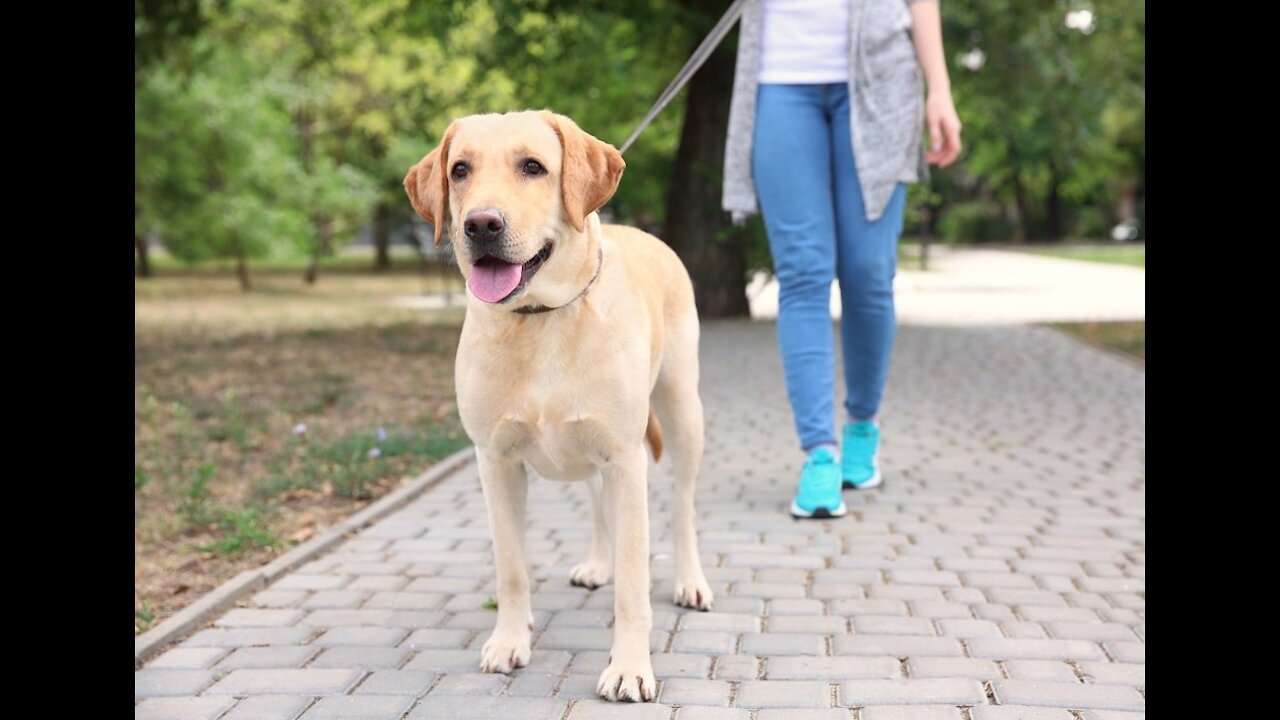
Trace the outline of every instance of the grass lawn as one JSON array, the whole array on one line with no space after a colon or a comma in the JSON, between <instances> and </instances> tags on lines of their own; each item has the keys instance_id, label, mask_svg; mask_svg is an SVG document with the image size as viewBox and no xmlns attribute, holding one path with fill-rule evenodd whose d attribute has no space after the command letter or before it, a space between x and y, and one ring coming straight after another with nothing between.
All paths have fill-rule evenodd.
<instances>
[{"instance_id":1,"label":"grass lawn","mask_svg":"<svg viewBox=\"0 0 1280 720\"><path fill-rule=\"evenodd\" d=\"M233 275L222 271L159 269L157 277L135 281L135 635L239 572L261 564L390 491L468 442L458 423L451 373L462 307L422 310L395 304L449 284L461 290L461 276L424 275L411 264L384 275L340 271L323 272L317 285L305 286L296 270L254 271L255 292L242 294Z\"/></svg>"},{"instance_id":2,"label":"grass lawn","mask_svg":"<svg viewBox=\"0 0 1280 720\"><path fill-rule=\"evenodd\" d=\"M1136 246L1130 245L1090 245L1086 246L1032 247L1025 248L1027 252L1044 255L1077 260L1127 265L1141 267L1145 267L1145 245Z\"/></svg>"},{"instance_id":3,"label":"grass lawn","mask_svg":"<svg viewBox=\"0 0 1280 720\"><path fill-rule=\"evenodd\" d=\"M1145 367L1145 321L1126 322L1061 323L1052 326L1069 333L1092 345L1108 348L1137 358Z\"/></svg>"}]
</instances>

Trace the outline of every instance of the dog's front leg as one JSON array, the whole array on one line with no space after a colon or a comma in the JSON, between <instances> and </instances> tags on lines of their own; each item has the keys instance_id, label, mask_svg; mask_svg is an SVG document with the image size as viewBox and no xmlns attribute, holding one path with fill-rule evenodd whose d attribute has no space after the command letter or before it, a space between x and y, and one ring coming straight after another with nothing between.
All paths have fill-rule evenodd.
<instances>
[{"instance_id":1,"label":"dog's front leg","mask_svg":"<svg viewBox=\"0 0 1280 720\"><path fill-rule=\"evenodd\" d=\"M649 641L652 624L650 600L649 525L647 502L647 460L643 446L638 444L633 448L616 454L610 463L602 467L604 505L614 533L615 601L615 632L610 664L600 676L597 692L607 700L651 701L657 692L649 654Z\"/></svg>"},{"instance_id":2,"label":"dog's front leg","mask_svg":"<svg viewBox=\"0 0 1280 720\"><path fill-rule=\"evenodd\" d=\"M527 491L528 484L526 470L521 461L492 455L483 449L477 449L478 466L483 492L487 506L495 559L498 605L495 629L483 647L480 668L486 672L507 673L528 663L531 653L530 647L532 624L529 580L524 551Z\"/></svg>"}]
</instances>

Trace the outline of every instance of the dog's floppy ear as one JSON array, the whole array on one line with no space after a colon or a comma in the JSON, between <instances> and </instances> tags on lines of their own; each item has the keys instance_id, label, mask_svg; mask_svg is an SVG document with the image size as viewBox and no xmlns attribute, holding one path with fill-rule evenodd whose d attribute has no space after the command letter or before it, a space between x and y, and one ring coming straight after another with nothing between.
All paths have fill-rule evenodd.
<instances>
[{"instance_id":1,"label":"dog's floppy ear","mask_svg":"<svg viewBox=\"0 0 1280 720\"><path fill-rule=\"evenodd\" d=\"M439 145L409 170L404 179L404 186L415 211L434 227L434 245L440 246L444 227L447 223L449 185L446 164L454 124L451 124L445 132Z\"/></svg>"},{"instance_id":2,"label":"dog's floppy ear","mask_svg":"<svg viewBox=\"0 0 1280 720\"><path fill-rule=\"evenodd\" d=\"M579 232L583 231L586 217L604 205L617 189L625 164L617 149L585 132L570 118L544 110L542 115L559 136L563 147L561 179L564 210L569 223Z\"/></svg>"}]
</instances>

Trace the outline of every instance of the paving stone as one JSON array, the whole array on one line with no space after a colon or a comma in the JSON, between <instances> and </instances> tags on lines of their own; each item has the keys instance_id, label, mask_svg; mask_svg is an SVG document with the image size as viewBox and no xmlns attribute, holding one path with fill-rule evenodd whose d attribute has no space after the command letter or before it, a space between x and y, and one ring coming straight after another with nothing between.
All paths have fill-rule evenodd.
<instances>
[{"instance_id":1,"label":"paving stone","mask_svg":"<svg viewBox=\"0 0 1280 720\"><path fill-rule=\"evenodd\" d=\"M309 663L309 667L318 668L359 668L368 670L379 669L396 669L413 654L408 648L368 647L336 647L327 649Z\"/></svg>"},{"instance_id":2,"label":"paving stone","mask_svg":"<svg viewBox=\"0 0 1280 720\"><path fill-rule=\"evenodd\" d=\"M751 714L750 710L697 706L683 707L677 711L676 720L750 720Z\"/></svg>"},{"instance_id":3,"label":"paving stone","mask_svg":"<svg viewBox=\"0 0 1280 720\"><path fill-rule=\"evenodd\" d=\"M761 662L759 658L749 655L734 655L730 656L722 656L715 659L715 664L712 675L714 679L727 680L745 680L758 679Z\"/></svg>"},{"instance_id":4,"label":"paving stone","mask_svg":"<svg viewBox=\"0 0 1280 720\"><path fill-rule=\"evenodd\" d=\"M951 657L912 657L907 662L909 675L913 678L967 678L981 680L991 680L1002 677L994 661L973 658Z\"/></svg>"},{"instance_id":5,"label":"paving stone","mask_svg":"<svg viewBox=\"0 0 1280 720\"><path fill-rule=\"evenodd\" d=\"M462 695L475 696L500 694L507 685L509 679L506 675L492 673L482 674L452 674L444 676L431 691L432 696L443 695Z\"/></svg>"},{"instance_id":6,"label":"paving stone","mask_svg":"<svg viewBox=\"0 0 1280 720\"><path fill-rule=\"evenodd\" d=\"M973 705L985 702L986 698L982 685L978 681L956 678L895 679L868 679L844 681L840 686L839 701L842 706L858 706L917 704L934 705L940 704Z\"/></svg>"},{"instance_id":7,"label":"paving stone","mask_svg":"<svg viewBox=\"0 0 1280 720\"><path fill-rule=\"evenodd\" d=\"M308 646L272 646L263 647L240 648L229 654L215 666L217 670L226 671L243 668L300 668L319 652L319 648Z\"/></svg>"},{"instance_id":8,"label":"paving stone","mask_svg":"<svg viewBox=\"0 0 1280 720\"><path fill-rule=\"evenodd\" d=\"M317 631L310 627L289 627L287 628L211 628L200 631L182 643L181 647L215 647L226 648L283 645L295 645L307 642Z\"/></svg>"},{"instance_id":9,"label":"paving stone","mask_svg":"<svg viewBox=\"0 0 1280 720\"><path fill-rule=\"evenodd\" d=\"M491 720L495 718L518 718L522 720L562 720L568 703L562 700L521 697L470 697L463 695L433 695L419 701L408 716L408 720Z\"/></svg>"},{"instance_id":10,"label":"paving stone","mask_svg":"<svg viewBox=\"0 0 1280 720\"><path fill-rule=\"evenodd\" d=\"M997 706L986 705L974 707L971 712L973 720L1074 720L1075 716L1068 709L1057 709L1041 707L1017 706Z\"/></svg>"},{"instance_id":11,"label":"paving stone","mask_svg":"<svg viewBox=\"0 0 1280 720\"><path fill-rule=\"evenodd\" d=\"M1095 643L1077 640L1051 640L1017 639L980 637L968 640L969 654L974 657L1000 659L1085 660L1104 659L1100 647Z\"/></svg>"},{"instance_id":12,"label":"paving stone","mask_svg":"<svg viewBox=\"0 0 1280 720\"><path fill-rule=\"evenodd\" d=\"M135 706L135 720L214 720L235 703L234 698L196 697L157 697L147 699Z\"/></svg>"},{"instance_id":13,"label":"paving stone","mask_svg":"<svg viewBox=\"0 0 1280 720\"><path fill-rule=\"evenodd\" d=\"M819 635L810 635L786 633L748 634L742 637L741 652L759 656L805 655L804 656L822 655L826 653L826 637Z\"/></svg>"},{"instance_id":14,"label":"paving stone","mask_svg":"<svg viewBox=\"0 0 1280 720\"><path fill-rule=\"evenodd\" d=\"M195 695L214 681L215 673L209 670L155 669L148 668L135 672L135 697L139 698Z\"/></svg>"},{"instance_id":15,"label":"paving stone","mask_svg":"<svg viewBox=\"0 0 1280 720\"><path fill-rule=\"evenodd\" d=\"M161 655L146 665L151 669L203 669L211 666L228 653L228 649L215 647L176 647Z\"/></svg>"},{"instance_id":16,"label":"paving stone","mask_svg":"<svg viewBox=\"0 0 1280 720\"><path fill-rule=\"evenodd\" d=\"M240 700L230 712L218 720L296 720L306 707L313 703L314 698L307 696L285 695L256 695Z\"/></svg>"},{"instance_id":17,"label":"paving stone","mask_svg":"<svg viewBox=\"0 0 1280 720\"><path fill-rule=\"evenodd\" d=\"M312 642L313 645L325 647L358 646L391 647L400 643L409 633L408 629L398 628L352 627L336 627L326 631ZM443 632L441 631L419 631L423 632Z\"/></svg>"},{"instance_id":18,"label":"paving stone","mask_svg":"<svg viewBox=\"0 0 1280 720\"><path fill-rule=\"evenodd\" d=\"M852 621L854 633L904 635L921 635L932 636L936 634L933 624L930 620L923 618L884 616L871 616L855 616Z\"/></svg>"},{"instance_id":19,"label":"paving stone","mask_svg":"<svg viewBox=\"0 0 1280 720\"><path fill-rule=\"evenodd\" d=\"M864 720L958 720L962 717L960 708L949 705L880 705L882 706L866 707L861 710L860 717Z\"/></svg>"},{"instance_id":20,"label":"paving stone","mask_svg":"<svg viewBox=\"0 0 1280 720\"><path fill-rule=\"evenodd\" d=\"M834 637L833 642L833 655L861 655L903 657L929 657L964 656L964 651L959 640L951 638L937 637L869 634Z\"/></svg>"},{"instance_id":21,"label":"paving stone","mask_svg":"<svg viewBox=\"0 0 1280 720\"><path fill-rule=\"evenodd\" d=\"M302 720L399 720L413 703L413 699L393 696L369 695L359 696L338 696L321 698L302 716Z\"/></svg>"},{"instance_id":22,"label":"paving stone","mask_svg":"<svg viewBox=\"0 0 1280 720\"><path fill-rule=\"evenodd\" d=\"M752 708L783 708L830 707L830 694L827 682L776 680L749 680L741 683L736 701L737 707Z\"/></svg>"},{"instance_id":23,"label":"paving stone","mask_svg":"<svg viewBox=\"0 0 1280 720\"><path fill-rule=\"evenodd\" d=\"M896 678L901 676L900 662L896 658L886 657L822 657L804 656L786 657L770 657L765 672L765 680L814 680L835 681L854 678Z\"/></svg>"},{"instance_id":24,"label":"paving stone","mask_svg":"<svg viewBox=\"0 0 1280 720\"><path fill-rule=\"evenodd\" d=\"M1127 685L1135 687L1145 687L1145 664L1135 663L1080 662L1079 666L1086 682L1097 684L1104 684Z\"/></svg>"},{"instance_id":25,"label":"paving stone","mask_svg":"<svg viewBox=\"0 0 1280 720\"><path fill-rule=\"evenodd\" d=\"M668 720L672 712L672 708L664 704L646 703L616 703L595 699L576 702L569 714L568 720Z\"/></svg>"},{"instance_id":26,"label":"paving stone","mask_svg":"<svg viewBox=\"0 0 1280 720\"><path fill-rule=\"evenodd\" d=\"M296 624L304 615L303 611L296 609L250 608L237 608L230 611L215 621L215 625L221 627L283 627Z\"/></svg>"},{"instance_id":27,"label":"paving stone","mask_svg":"<svg viewBox=\"0 0 1280 720\"><path fill-rule=\"evenodd\" d=\"M729 683L724 681L681 678L669 678L663 680L658 701L671 705L698 705L729 706L731 687Z\"/></svg>"},{"instance_id":28,"label":"paving stone","mask_svg":"<svg viewBox=\"0 0 1280 720\"><path fill-rule=\"evenodd\" d=\"M995 680L993 685L997 701L1002 704L1059 707L1081 709L1145 710L1145 701L1135 688L1125 686L1009 680Z\"/></svg>"},{"instance_id":29,"label":"paving stone","mask_svg":"<svg viewBox=\"0 0 1280 720\"><path fill-rule=\"evenodd\" d=\"M436 673L420 670L376 670L366 677L355 690L354 694L391 695L401 695L420 696L425 694L438 677Z\"/></svg>"},{"instance_id":30,"label":"paving stone","mask_svg":"<svg viewBox=\"0 0 1280 720\"><path fill-rule=\"evenodd\" d=\"M234 670L205 691L205 695L233 695L240 696L262 694L295 694L324 695L344 692L363 676L364 672L353 669L306 669L289 670L275 669L246 669Z\"/></svg>"},{"instance_id":31,"label":"paving stone","mask_svg":"<svg viewBox=\"0 0 1280 720\"><path fill-rule=\"evenodd\" d=\"M735 650L739 636L733 633L700 631L682 631L675 634L672 651L680 653L717 654L732 654Z\"/></svg>"},{"instance_id":32,"label":"paving stone","mask_svg":"<svg viewBox=\"0 0 1280 720\"><path fill-rule=\"evenodd\" d=\"M1061 661L1035 660L1006 660L1004 666L1010 678L1017 680L1060 682L1079 682L1077 675L1070 665Z\"/></svg>"}]
</instances>

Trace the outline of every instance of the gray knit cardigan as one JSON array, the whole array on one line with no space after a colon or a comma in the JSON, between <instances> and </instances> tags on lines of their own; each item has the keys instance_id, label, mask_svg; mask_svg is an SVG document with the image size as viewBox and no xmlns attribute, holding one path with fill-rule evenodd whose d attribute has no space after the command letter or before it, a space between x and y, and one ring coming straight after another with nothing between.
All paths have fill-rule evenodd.
<instances>
[{"instance_id":1,"label":"gray knit cardigan","mask_svg":"<svg viewBox=\"0 0 1280 720\"><path fill-rule=\"evenodd\" d=\"M921 0L850 0L850 118L853 150L868 220L874 221L883 214L897 183L928 180L928 169L924 161L923 131L924 109L921 73L910 34L912 19L907 5ZM737 223L759 211L752 174L752 151L763 21L763 0L747 0L741 21L736 71L731 101L725 157L722 204Z\"/></svg>"}]
</instances>

